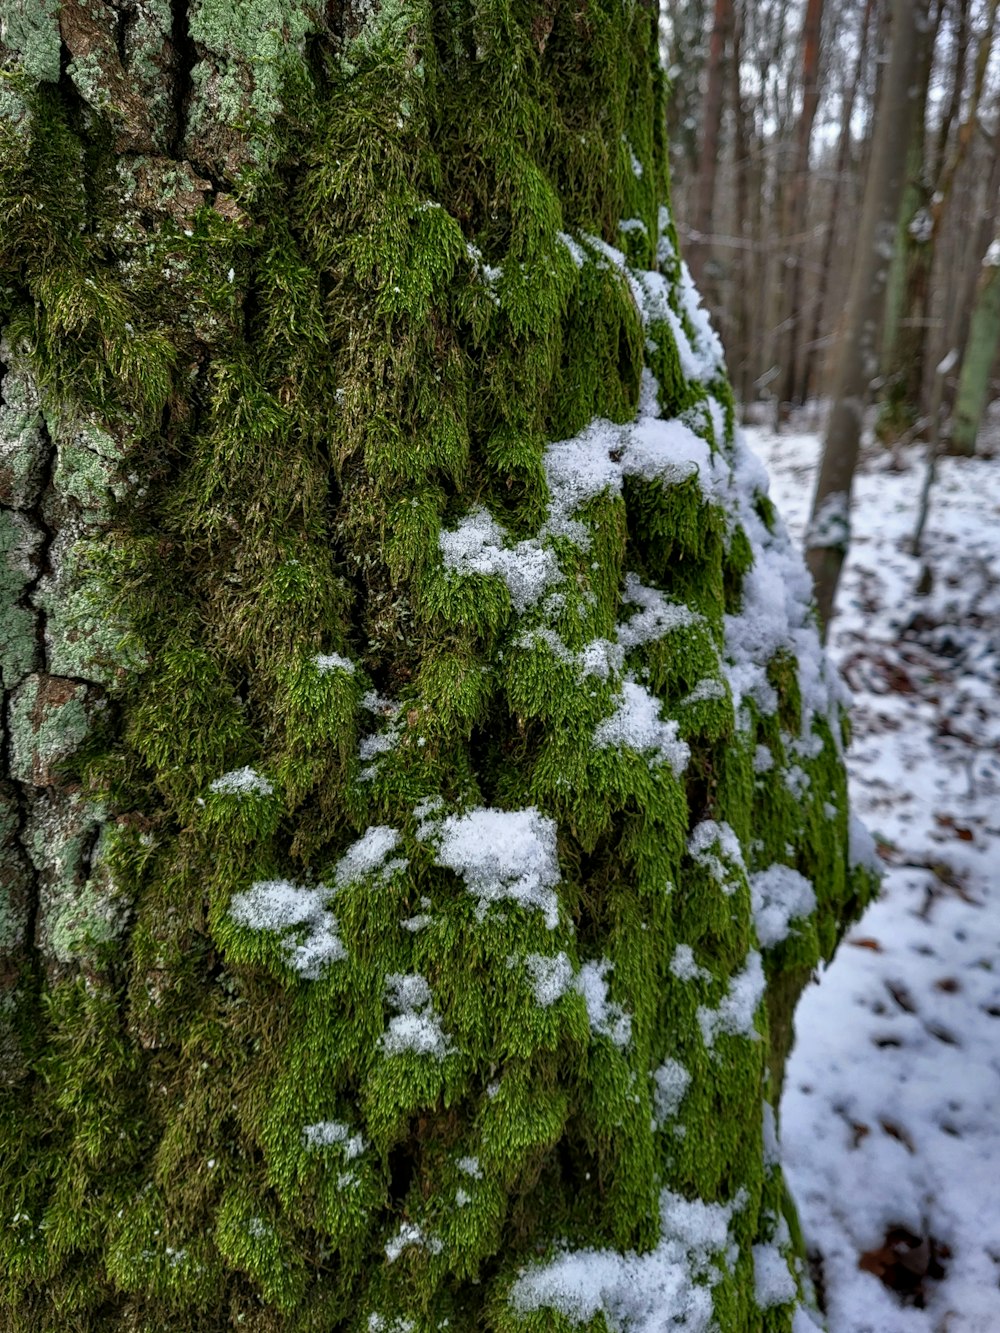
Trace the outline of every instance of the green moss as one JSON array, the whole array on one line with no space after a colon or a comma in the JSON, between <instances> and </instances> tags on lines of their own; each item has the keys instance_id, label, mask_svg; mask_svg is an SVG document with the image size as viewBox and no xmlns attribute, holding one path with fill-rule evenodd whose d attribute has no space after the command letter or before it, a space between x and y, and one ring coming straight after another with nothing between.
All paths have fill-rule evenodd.
<instances>
[{"instance_id":1,"label":"green moss","mask_svg":"<svg viewBox=\"0 0 1000 1333\"><path fill-rule=\"evenodd\" d=\"M41 480L39 402L53 437L50 570L35 590L51 675L37 672L31 528L4 539L12 607L10 738L28 848L40 879L40 968L23 1010L37 1080L1 1113L0 1192L29 1220L0 1232L0 1298L31 1332L55 1326L307 1329L395 1327L568 1328L553 1311L520 1320L506 1300L512 1281L558 1243L646 1250L659 1240L659 1189L726 1204L746 1190L731 1227L740 1255L712 1289L719 1325L748 1333L790 1328L791 1311L755 1309L750 1247L773 1234L781 1174L764 1170L759 1106L777 1087L796 991L871 887L846 867L846 784L827 718L803 719L795 660L778 657L769 672L778 708L734 707L720 653L754 553L747 535L693 477L674 486L631 477L561 514L546 484L546 447L602 420L630 422L652 372L663 413L682 417L724 465L734 422L727 385L686 380L669 323L639 308L640 271L660 259L682 325L667 189L654 13L611 3L539 16L490 0L450 9L388 4L333 37L306 8L203 0L190 17L198 56L183 152L197 167L115 156L110 126L80 116L59 89L29 90L29 122L0 127L0 248L12 348L5 439L16 441L18 503L33 504ZM813 880L818 912L764 959L770 987L752 1028L704 1032L756 946L747 873L734 863L726 894L687 840L706 818L732 826L750 873L781 860ZM503 895L487 907L441 850L445 819L470 809L525 810L553 819L560 875L554 918ZM505 530L504 547L547 562L540 596L513 596L503 575L446 567L440 542L480 503ZM233 897L272 880L313 892L314 918L254 930L232 917ZM619 646L629 574L688 610L669 628ZM296 971L289 947L333 922L343 951L314 978ZM647 688L654 739L599 732L625 705L624 685ZM658 1119L654 1073L672 1059L691 1076L668 1127ZM351 858L373 825L397 832L390 858L353 873ZM408 1015L394 998L394 977L424 978L429 992ZM215 781L248 765L264 780L242 792ZM433 1049L392 1045L410 1017ZM540 999L537 969L556 966L566 985ZM686 979L670 965L682 945L703 969ZM234 189L228 201L200 177L210 169ZM757 746L770 748L773 772L755 772Z\"/></svg>"}]
</instances>

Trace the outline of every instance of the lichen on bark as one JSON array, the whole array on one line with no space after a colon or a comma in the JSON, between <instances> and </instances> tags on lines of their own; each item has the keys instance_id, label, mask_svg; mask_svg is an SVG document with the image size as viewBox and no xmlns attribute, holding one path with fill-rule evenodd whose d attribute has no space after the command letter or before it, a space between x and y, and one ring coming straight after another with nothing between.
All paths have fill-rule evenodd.
<instances>
[{"instance_id":1,"label":"lichen on bark","mask_svg":"<svg viewBox=\"0 0 1000 1333\"><path fill-rule=\"evenodd\" d=\"M84 1329L526 1329L617 1326L616 1297L550 1296L539 1273L564 1247L615 1266L634 1251L657 1317L669 1314L656 1265L669 1262L692 1307L728 1330L788 1330L803 1289L780 1171L765 1134L798 989L872 887L867 870L849 865L841 699L821 657L801 573L740 440L718 351L679 260L669 210L655 12L639 4L525 11L500 3L326 8L204 0L189 6L24 6L4 31L5 81L23 109L0 120L0 314L5 334L3 568L23 646L5 658L3 870L12 1088L1 1104L0 1191L16 1220L0 1223L0 1303L18 1331L69 1321ZM798 894L760 948L752 877L778 866L797 873ZM58 69L25 53L56 20L65 49ZM697 1255L679 1216L709 1221L718 1244ZM755 1295L755 1255L788 1279Z\"/></svg>"}]
</instances>

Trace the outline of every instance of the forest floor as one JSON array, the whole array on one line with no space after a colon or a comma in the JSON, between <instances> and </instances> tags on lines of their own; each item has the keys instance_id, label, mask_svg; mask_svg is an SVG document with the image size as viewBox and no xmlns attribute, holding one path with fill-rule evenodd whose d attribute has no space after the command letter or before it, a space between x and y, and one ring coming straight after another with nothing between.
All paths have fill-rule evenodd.
<instances>
[{"instance_id":1,"label":"forest floor","mask_svg":"<svg viewBox=\"0 0 1000 1333\"><path fill-rule=\"evenodd\" d=\"M917 595L923 564L908 552L925 471L922 448L903 449L895 459L869 446L856 481L852 545L831 627L830 649L854 696L854 740L848 756L853 807L873 833L886 870L881 897L849 931L833 962L803 997L782 1106L782 1147L787 1177L797 1201L831 1333L998 1333L1000 1325L1000 457L943 461L934 491L923 545L932 591ZM802 536L820 444L816 422L803 419L779 434L757 427L747 433L771 472L773 497L795 537Z\"/></svg>"}]
</instances>

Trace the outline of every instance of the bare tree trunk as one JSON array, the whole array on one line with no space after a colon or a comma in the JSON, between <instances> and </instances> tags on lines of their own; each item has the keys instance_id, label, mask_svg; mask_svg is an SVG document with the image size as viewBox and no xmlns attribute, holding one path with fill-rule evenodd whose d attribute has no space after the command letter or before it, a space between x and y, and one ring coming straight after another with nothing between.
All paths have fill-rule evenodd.
<instances>
[{"instance_id":1,"label":"bare tree trunk","mask_svg":"<svg viewBox=\"0 0 1000 1333\"><path fill-rule=\"evenodd\" d=\"M924 376L924 349L933 251L929 244L932 233L930 210L933 184L926 171L926 117L936 41L944 9L943 0L936 0L934 19L919 36L920 50L915 88L914 124L908 157L908 169L886 295L882 342L882 372L884 384L878 431L883 438L893 439L911 429L919 416Z\"/></svg>"},{"instance_id":2,"label":"bare tree trunk","mask_svg":"<svg viewBox=\"0 0 1000 1333\"><path fill-rule=\"evenodd\" d=\"M970 344L970 323L977 304L977 294L982 277L982 257L993 239L997 218L1000 213L1000 97L994 108L995 127L991 143L989 179L976 225L972 231L973 239L969 247L971 259L958 285L958 291L946 323L944 354L951 357L951 370L943 385L943 417L947 419L954 407L957 388L961 379L964 356Z\"/></svg>"},{"instance_id":3,"label":"bare tree trunk","mask_svg":"<svg viewBox=\"0 0 1000 1333\"><path fill-rule=\"evenodd\" d=\"M730 64L732 102L734 113L734 169L735 209L740 241L735 260L736 279L733 303L732 346L727 345L727 352L734 389L738 400L744 404L749 398L751 383L750 367L751 339L751 305L749 288L752 266L750 262L751 248L757 236L753 223L754 216L759 216L760 201L759 194L752 198L750 187L751 159L751 125L742 86L741 73L742 36L744 15L741 5L734 14L732 57Z\"/></svg>"},{"instance_id":4,"label":"bare tree trunk","mask_svg":"<svg viewBox=\"0 0 1000 1333\"><path fill-rule=\"evenodd\" d=\"M826 231L815 299L812 326L805 350L802 378L802 395L806 400L813 391L822 329L824 325L837 228L836 223L840 208L843 186L847 173L852 138L851 120L867 54L868 37L875 0L866 0L859 36L857 58L852 78L844 89L841 122L828 225Z\"/></svg>"},{"instance_id":5,"label":"bare tree trunk","mask_svg":"<svg viewBox=\"0 0 1000 1333\"><path fill-rule=\"evenodd\" d=\"M805 223L809 182L809 153L813 126L820 99L819 66L820 42L824 0L807 0L802 36L802 108L797 127L795 156L786 199L785 226L785 259L788 275L784 325L784 347L780 359L782 370L779 392L779 400L788 405L795 400L798 387L796 372L799 361L797 353L801 320L802 268L805 246L802 230Z\"/></svg>"},{"instance_id":6,"label":"bare tree trunk","mask_svg":"<svg viewBox=\"0 0 1000 1333\"><path fill-rule=\"evenodd\" d=\"M701 148L699 157L698 182L692 225L694 230L688 248L688 262L697 286L703 287L705 261L709 250L708 238L712 230L715 192L725 88L725 51L733 25L733 0L716 0L710 45Z\"/></svg>"},{"instance_id":7,"label":"bare tree trunk","mask_svg":"<svg viewBox=\"0 0 1000 1333\"><path fill-rule=\"evenodd\" d=\"M974 452L978 433L989 396L990 377L1000 343L1000 228L982 262L958 384L955 407L947 429L946 449L953 454L971 456Z\"/></svg>"},{"instance_id":8,"label":"bare tree trunk","mask_svg":"<svg viewBox=\"0 0 1000 1333\"><path fill-rule=\"evenodd\" d=\"M919 34L927 21L929 0L893 0L891 54L877 109L875 136L857 243L857 258L852 274L844 330L835 365L833 400L806 543L807 562L814 578L818 608L824 633L832 614L837 587L849 540L850 497L859 448L863 413L872 378L877 370L876 337L903 188L915 101L913 87L919 50Z\"/></svg>"}]
</instances>

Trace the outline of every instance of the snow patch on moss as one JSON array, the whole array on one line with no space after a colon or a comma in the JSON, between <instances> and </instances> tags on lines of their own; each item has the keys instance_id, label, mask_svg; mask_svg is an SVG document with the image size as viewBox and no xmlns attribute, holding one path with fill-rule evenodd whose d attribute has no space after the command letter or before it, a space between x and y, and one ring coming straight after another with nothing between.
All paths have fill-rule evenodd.
<instances>
[{"instance_id":1,"label":"snow patch on moss","mask_svg":"<svg viewBox=\"0 0 1000 1333\"><path fill-rule=\"evenodd\" d=\"M559 905L555 887L560 882L555 821L540 814L535 807L511 811L481 807L456 815L434 822L428 821L419 835L435 842L435 863L461 875L469 892L478 900L477 916L482 921L490 907L504 900L514 902L526 910L540 910L550 931L558 925Z\"/></svg>"},{"instance_id":2,"label":"snow patch on moss","mask_svg":"<svg viewBox=\"0 0 1000 1333\"><path fill-rule=\"evenodd\" d=\"M660 1196L661 1236L656 1248L645 1254L592 1249L563 1253L544 1265L531 1268L514 1282L509 1296L512 1307L520 1315L550 1308L577 1324L585 1324L601 1315L611 1333L661 1333L666 1327L684 1329L688 1333L708 1333L715 1323L711 1288L729 1268L733 1244L729 1226L734 1214L745 1206L746 1198L742 1190L729 1205L686 1199L665 1189Z\"/></svg>"}]
</instances>

